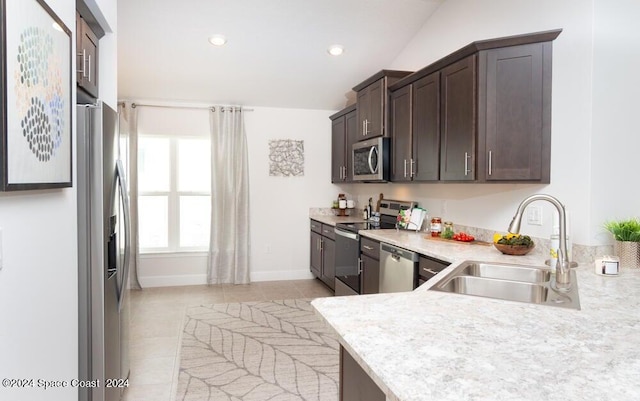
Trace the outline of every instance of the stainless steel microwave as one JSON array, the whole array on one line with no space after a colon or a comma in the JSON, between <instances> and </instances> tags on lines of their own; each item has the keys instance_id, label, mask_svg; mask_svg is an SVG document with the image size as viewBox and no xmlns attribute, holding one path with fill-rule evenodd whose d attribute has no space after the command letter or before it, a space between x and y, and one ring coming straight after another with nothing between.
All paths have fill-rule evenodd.
<instances>
[{"instance_id":1,"label":"stainless steel microwave","mask_svg":"<svg viewBox=\"0 0 640 401\"><path fill-rule=\"evenodd\" d=\"M353 181L380 182L389 180L389 160L390 156L389 145L389 138L383 138L381 137L355 143L352 148L353 172Z\"/></svg>"}]
</instances>

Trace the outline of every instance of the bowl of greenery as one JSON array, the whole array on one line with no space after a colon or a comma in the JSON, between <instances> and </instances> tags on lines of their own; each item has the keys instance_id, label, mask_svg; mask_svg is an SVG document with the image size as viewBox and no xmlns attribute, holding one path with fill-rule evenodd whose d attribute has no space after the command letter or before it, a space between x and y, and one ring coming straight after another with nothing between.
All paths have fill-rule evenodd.
<instances>
[{"instance_id":1,"label":"bowl of greenery","mask_svg":"<svg viewBox=\"0 0 640 401\"><path fill-rule=\"evenodd\" d=\"M494 247L504 254L521 256L527 254L535 248L535 244L529 236L509 233L498 238L497 235L494 239Z\"/></svg>"}]
</instances>

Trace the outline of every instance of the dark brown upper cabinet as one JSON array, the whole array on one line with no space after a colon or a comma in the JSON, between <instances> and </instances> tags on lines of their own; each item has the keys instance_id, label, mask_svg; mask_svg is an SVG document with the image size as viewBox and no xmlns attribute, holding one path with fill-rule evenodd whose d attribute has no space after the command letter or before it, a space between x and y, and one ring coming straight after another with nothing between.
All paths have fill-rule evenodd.
<instances>
[{"instance_id":1,"label":"dark brown upper cabinet","mask_svg":"<svg viewBox=\"0 0 640 401\"><path fill-rule=\"evenodd\" d=\"M77 86L81 89L88 95L93 98L98 98L98 63L99 49L98 36L92 30L84 18L81 17L79 13L76 13L76 50Z\"/></svg>"},{"instance_id":2,"label":"dark brown upper cabinet","mask_svg":"<svg viewBox=\"0 0 640 401\"><path fill-rule=\"evenodd\" d=\"M473 181L475 177L476 123L476 108L477 104L476 95L476 55L471 55L442 69L441 74L441 114L442 118L441 135L441 141L440 180Z\"/></svg>"},{"instance_id":3,"label":"dark brown upper cabinet","mask_svg":"<svg viewBox=\"0 0 640 401\"><path fill-rule=\"evenodd\" d=\"M440 141L440 72L436 72L402 88L392 92L390 96L390 120L392 136L392 161L391 180L396 182L409 181L434 181L439 179Z\"/></svg>"},{"instance_id":4,"label":"dark brown upper cabinet","mask_svg":"<svg viewBox=\"0 0 640 401\"><path fill-rule=\"evenodd\" d=\"M330 116L332 123L332 146L331 183L349 182L353 182L353 173L351 152L352 144L357 141L356 105L352 105Z\"/></svg>"},{"instance_id":5,"label":"dark brown upper cabinet","mask_svg":"<svg viewBox=\"0 0 640 401\"><path fill-rule=\"evenodd\" d=\"M546 42L484 51L479 54L479 66L480 88L484 88L483 95L479 97L479 142L478 163L482 175L477 179L488 181L538 181L548 183L550 179L551 115L551 42Z\"/></svg>"},{"instance_id":6,"label":"dark brown upper cabinet","mask_svg":"<svg viewBox=\"0 0 640 401\"><path fill-rule=\"evenodd\" d=\"M463 182L550 182L551 118L551 88L552 42L562 30L549 31L475 42L401 80L390 87L391 111L390 115L393 141L392 181L429 181L433 180ZM435 161L439 156L439 172L434 172Z\"/></svg>"},{"instance_id":7,"label":"dark brown upper cabinet","mask_svg":"<svg viewBox=\"0 0 640 401\"><path fill-rule=\"evenodd\" d=\"M411 74L411 72L405 71L382 70L353 88L357 95L357 137L359 141L381 136L389 136L384 130L387 124L388 108L388 87L402 78Z\"/></svg>"}]
</instances>

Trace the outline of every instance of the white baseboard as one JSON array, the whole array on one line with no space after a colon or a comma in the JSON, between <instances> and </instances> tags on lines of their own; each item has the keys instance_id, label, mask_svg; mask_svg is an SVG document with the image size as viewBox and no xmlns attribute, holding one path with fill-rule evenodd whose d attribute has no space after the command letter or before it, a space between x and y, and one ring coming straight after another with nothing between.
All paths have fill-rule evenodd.
<instances>
[{"instance_id":1,"label":"white baseboard","mask_svg":"<svg viewBox=\"0 0 640 401\"><path fill-rule=\"evenodd\" d=\"M176 275L154 276L145 276L139 278L142 288L156 287L177 286L202 285L207 284L207 274L194 274L192 275ZM250 278L251 282L288 280L295 280L312 279L313 275L308 271L268 271L264 272L258 272L250 273Z\"/></svg>"},{"instance_id":2,"label":"white baseboard","mask_svg":"<svg viewBox=\"0 0 640 401\"><path fill-rule=\"evenodd\" d=\"M310 271L306 270L299 270L293 271L289 270L287 271L276 271L254 272L250 272L250 280L253 282L268 281L291 280L295 280L310 279L314 278Z\"/></svg>"},{"instance_id":3,"label":"white baseboard","mask_svg":"<svg viewBox=\"0 0 640 401\"><path fill-rule=\"evenodd\" d=\"M203 285L207 284L207 274L198 274L196 275L177 275L155 276L149 276L139 277L140 284L144 288L155 287L178 286L199 285Z\"/></svg>"}]
</instances>

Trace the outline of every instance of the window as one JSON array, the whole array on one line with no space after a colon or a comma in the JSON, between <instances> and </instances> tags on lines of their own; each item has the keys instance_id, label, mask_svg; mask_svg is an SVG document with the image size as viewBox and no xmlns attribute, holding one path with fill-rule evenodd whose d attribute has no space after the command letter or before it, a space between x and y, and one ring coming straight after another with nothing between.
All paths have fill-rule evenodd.
<instances>
[{"instance_id":1,"label":"window","mask_svg":"<svg viewBox=\"0 0 640 401\"><path fill-rule=\"evenodd\" d=\"M165 252L201 251L208 249L210 232L210 204L211 200L210 181L210 140L197 137L173 137L140 135L138 147L138 178L139 200L138 208L140 249L142 253Z\"/></svg>"}]
</instances>

